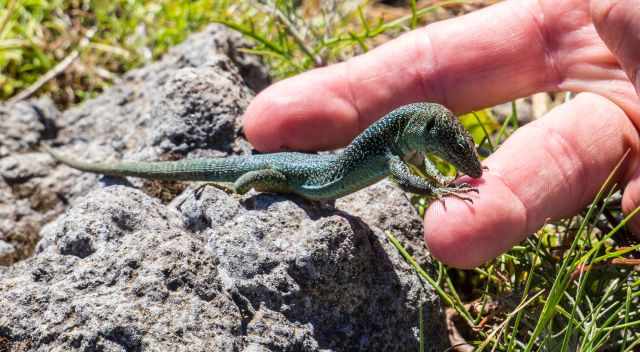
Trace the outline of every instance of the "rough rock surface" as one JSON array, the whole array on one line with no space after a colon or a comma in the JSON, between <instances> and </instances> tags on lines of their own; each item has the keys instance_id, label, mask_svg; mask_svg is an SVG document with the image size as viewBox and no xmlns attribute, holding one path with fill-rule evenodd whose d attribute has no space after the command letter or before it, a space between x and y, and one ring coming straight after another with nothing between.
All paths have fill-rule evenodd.
<instances>
[{"instance_id":1,"label":"rough rock surface","mask_svg":"<svg viewBox=\"0 0 640 352\"><path fill-rule=\"evenodd\" d=\"M422 303L427 351L441 351L448 346L441 303L428 285L424 285L385 238L385 231L391 231L417 254L424 252L421 241L421 223L405 194L385 181L337 201L335 208L310 203L296 197L264 194L230 195L214 187L179 189L159 197L155 190L169 187L133 179L121 180L86 174L55 164L47 155L37 152L37 144L52 139L60 149L94 161L107 158L156 159L248 153L250 149L240 136L239 117L256 90L267 84L266 74L255 59L237 50L242 40L220 27L214 25L173 50L159 62L128 74L123 82L86 104L60 114L45 100L26 103L0 111L11 118L2 120L0 134L0 263L13 265L0 268L0 351L286 351L417 350L419 307ZM16 241L20 234L29 232L29 241ZM422 254L422 262L428 266L428 258Z\"/></svg>"},{"instance_id":2,"label":"rough rock surface","mask_svg":"<svg viewBox=\"0 0 640 352\"><path fill-rule=\"evenodd\" d=\"M128 73L121 84L116 85L95 99L61 114L48 99L20 103L13 106L0 106L0 264L6 265L31 255L39 237L41 227L61 213L70 200L96 185L97 176L81 173L65 167L53 168L52 159L36 150L40 142L53 141L64 150L90 160L100 160L105 158L148 159L189 156L190 154L221 155L231 152L245 152L249 150L245 142L235 142L240 130L238 117L246 107L254 93L247 87L262 88L269 83L266 71L255 57L245 55L238 50L246 46L239 34L223 30L218 26L212 26L192 37L166 54L161 61Z\"/></svg>"},{"instance_id":3,"label":"rough rock surface","mask_svg":"<svg viewBox=\"0 0 640 352\"><path fill-rule=\"evenodd\" d=\"M41 99L28 102L22 102L10 107L0 106L0 265L8 265L31 254L39 238L40 227L53 219L62 209L58 204L62 202L55 193L47 190L56 187L52 171L53 163L50 158L41 154L36 155L29 153L40 143L56 137L57 133L55 121L60 119L60 114L51 101L47 99Z\"/></svg>"}]
</instances>

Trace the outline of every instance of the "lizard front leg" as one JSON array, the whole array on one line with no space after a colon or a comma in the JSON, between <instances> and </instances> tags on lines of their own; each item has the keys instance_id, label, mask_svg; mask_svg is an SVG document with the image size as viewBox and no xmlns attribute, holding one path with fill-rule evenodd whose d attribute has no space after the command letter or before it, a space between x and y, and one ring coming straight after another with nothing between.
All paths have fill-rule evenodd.
<instances>
[{"instance_id":1,"label":"lizard front leg","mask_svg":"<svg viewBox=\"0 0 640 352\"><path fill-rule=\"evenodd\" d=\"M392 155L389 159L389 170L392 178L399 186L402 190L412 193L430 196L440 199L445 196L452 196L472 202L472 199L461 195L463 193L474 192L478 192L476 189L465 184L456 186L450 186L438 185L425 179L419 177L413 174L410 169L399 157Z\"/></svg>"},{"instance_id":2,"label":"lizard front leg","mask_svg":"<svg viewBox=\"0 0 640 352\"><path fill-rule=\"evenodd\" d=\"M455 177L446 176L440 173L435 164L423 153L414 152L414 153L405 156L402 159L415 173L431 181L435 182L438 186L443 187L452 183L455 179Z\"/></svg>"},{"instance_id":3,"label":"lizard front leg","mask_svg":"<svg viewBox=\"0 0 640 352\"><path fill-rule=\"evenodd\" d=\"M270 169L266 169L262 170L257 170L248 172L239 177L234 183L234 189L237 194L245 194L252 188L260 192L288 193L292 192L285 175L280 172Z\"/></svg>"},{"instance_id":4,"label":"lizard front leg","mask_svg":"<svg viewBox=\"0 0 640 352\"><path fill-rule=\"evenodd\" d=\"M421 171L425 173L426 177L435 181L440 187L444 187L449 185L456 179L453 177L442 175L433 162L425 156L423 159L423 162L421 166Z\"/></svg>"}]
</instances>

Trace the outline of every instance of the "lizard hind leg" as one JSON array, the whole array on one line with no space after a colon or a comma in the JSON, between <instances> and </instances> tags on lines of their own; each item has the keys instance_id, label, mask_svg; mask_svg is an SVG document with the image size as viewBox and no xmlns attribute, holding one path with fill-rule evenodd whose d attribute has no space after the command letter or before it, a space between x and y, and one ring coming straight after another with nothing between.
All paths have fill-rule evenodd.
<instances>
[{"instance_id":1,"label":"lizard hind leg","mask_svg":"<svg viewBox=\"0 0 640 352\"><path fill-rule=\"evenodd\" d=\"M236 193L241 194L245 194L252 188L260 192L291 193L291 189L284 174L280 172L270 169L249 171L238 178L234 183L233 187Z\"/></svg>"}]
</instances>

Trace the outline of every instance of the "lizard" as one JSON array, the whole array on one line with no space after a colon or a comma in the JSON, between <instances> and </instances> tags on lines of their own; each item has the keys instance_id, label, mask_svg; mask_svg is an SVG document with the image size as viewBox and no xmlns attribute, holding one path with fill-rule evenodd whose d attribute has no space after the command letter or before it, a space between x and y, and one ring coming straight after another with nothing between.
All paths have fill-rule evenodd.
<instances>
[{"instance_id":1,"label":"lizard","mask_svg":"<svg viewBox=\"0 0 640 352\"><path fill-rule=\"evenodd\" d=\"M340 152L333 154L316 154L300 152L281 152L219 158L187 159L172 161L140 162L132 161L89 163L63 154L46 146L43 147L55 160L81 171L120 177L137 177L150 179L233 183L233 191L241 195L252 189L260 192L293 193L313 201L333 200L357 191L389 176L402 190L442 200L447 195L473 202L465 193L478 191L467 183L453 184L454 177L448 177L439 172L435 165L427 156L432 154L453 165L456 169L473 178L481 178L483 171L473 140L451 111L438 103L413 103L395 109L368 127ZM415 168L422 175L416 175Z\"/></svg>"}]
</instances>

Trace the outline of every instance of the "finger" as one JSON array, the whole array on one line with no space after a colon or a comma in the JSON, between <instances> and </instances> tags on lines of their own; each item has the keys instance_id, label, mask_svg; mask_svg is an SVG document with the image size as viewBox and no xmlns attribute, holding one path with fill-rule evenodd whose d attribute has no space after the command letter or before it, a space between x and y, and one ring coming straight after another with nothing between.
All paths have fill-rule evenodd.
<instances>
[{"instance_id":1,"label":"finger","mask_svg":"<svg viewBox=\"0 0 640 352\"><path fill-rule=\"evenodd\" d=\"M623 111L609 100L595 94L583 93L567 103L551 111L544 117L521 128L502 145L484 164L489 167L482 179L466 181L476 184L480 192L474 199L473 205L454 200L448 200L446 209L435 202L427 211L425 217L425 239L432 254L444 262L457 267L472 268L504 252L538 229L549 219L557 219L573 215L589 203L626 150L631 147L633 159L636 157L639 143L636 130Z\"/></svg>"},{"instance_id":2,"label":"finger","mask_svg":"<svg viewBox=\"0 0 640 352\"><path fill-rule=\"evenodd\" d=\"M592 0L591 5L592 17L597 30L603 40L616 57L635 86L637 92L640 92L640 8L637 0Z\"/></svg>"},{"instance_id":3,"label":"finger","mask_svg":"<svg viewBox=\"0 0 640 352\"><path fill-rule=\"evenodd\" d=\"M636 92L640 92L640 10L637 0L594 0L591 4L592 17L598 33L613 53L635 86ZM634 167L624 191L622 203L623 211L628 214L640 205L640 171ZM629 224L633 233L640 234L640 218L634 218ZM632 112L628 111L629 115L636 121L636 125L640 125L639 117ZM634 101L638 102L637 95Z\"/></svg>"},{"instance_id":4,"label":"finger","mask_svg":"<svg viewBox=\"0 0 640 352\"><path fill-rule=\"evenodd\" d=\"M437 23L408 33L368 53L339 64L314 70L277 83L259 94L247 109L244 118L245 133L252 144L260 150L333 148L347 144L358 133L372 122L396 107L411 102L427 100L440 102L459 112L490 105L549 88L557 82L556 70L549 68L547 41L541 33L539 17L543 17L536 0L512 0L464 16Z\"/></svg>"}]
</instances>

